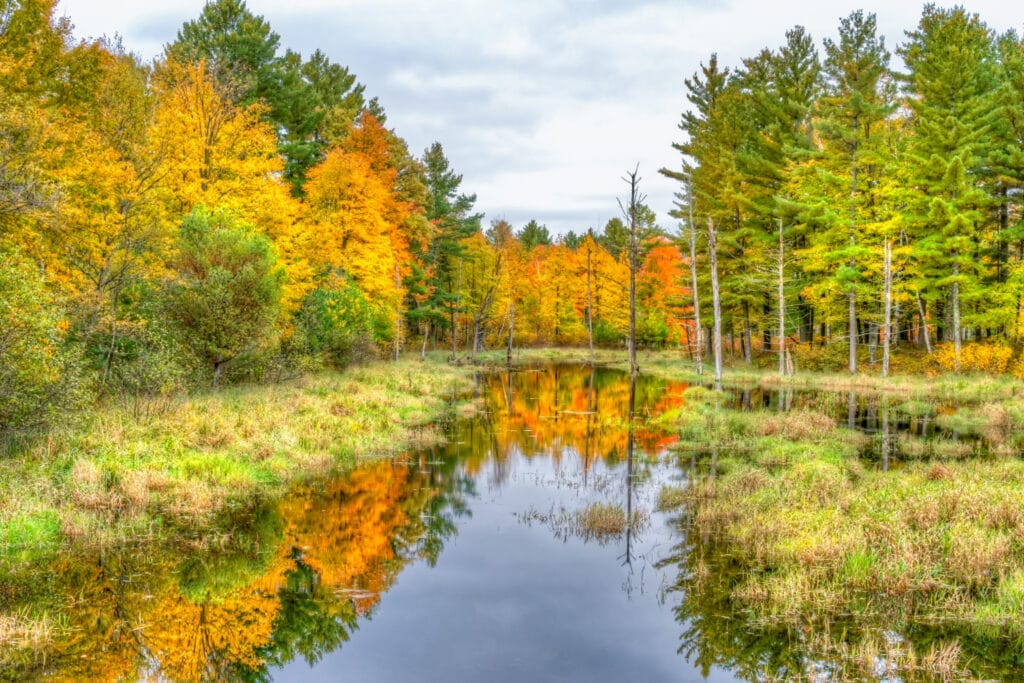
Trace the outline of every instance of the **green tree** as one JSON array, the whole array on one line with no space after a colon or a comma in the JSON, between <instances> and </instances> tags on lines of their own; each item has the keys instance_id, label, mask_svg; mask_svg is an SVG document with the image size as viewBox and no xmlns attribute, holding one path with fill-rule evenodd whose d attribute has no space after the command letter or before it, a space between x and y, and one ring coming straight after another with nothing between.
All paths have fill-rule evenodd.
<instances>
[{"instance_id":1,"label":"green tree","mask_svg":"<svg viewBox=\"0 0 1024 683\"><path fill-rule=\"evenodd\" d=\"M815 277L815 287L823 297L830 291L842 292L847 301L849 354L848 369L853 374L857 371L858 298L872 298L879 289L871 277L879 272L877 255L883 236L892 237L884 201L879 195L893 166L888 143L889 118L895 109L895 86L888 69L889 54L881 37L877 35L875 16L858 11L841 20L838 43L826 38L824 70L827 78L825 91L817 101L815 125L820 143L815 152L802 155L790 186L802 233L804 270Z\"/></svg>"},{"instance_id":2,"label":"green tree","mask_svg":"<svg viewBox=\"0 0 1024 683\"><path fill-rule=\"evenodd\" d=\"M175 274L169 286L168 312L181 328L195 353L212 368L214 385L218 383L224 364L246 352L258 349L270 341L279 312L284 272L277 266L277 254L269 239L243 224L229 212L198 207L182 223Z\"/></svg>"},{"instance_id":3,"label":"green tree","mask_svg":"<svg viewBox=\"0 0 1024 683\"><path fill-rule=\"evenodd\" d=\"M526 250L529 251L539 246L550 246L552 242L548 228L544 225L538 224L536 220L531 219L516 235Z\"/></svg>"},{"instance_id":4,"label":"green tree","mask_svg":"<svg viewBox=\"0 0 1024 683\"><path fill-rule=\"evenodd\" d=\"M926 280L930 296L935 302L945 295L958 371L964 323L982 322L987 293L982 286L985 265L981 257L992 236L985 231L989 199L983 184L987 171L985 164L994 126L1000 114L996 101L996 61L993 34L978 17L959 7L947 11L930 4L925 6L917 30L908 33L908 41L899 51L908 68L906 87L915 127L908 154L911 180L917 192L907 211L915 257Z\"/></svg>"},{"instance_id":5,"label":"green tree","mask_svg":"<svg viewBox=\"0 0 1024 683\"><path fill-rule=\"evenodd\" d=\"M432 226L433 234L421 259L425 265L425 297L410 312L411 319L417 324L423 321L427 326L424 334L429 334L429 328L439 329L447 326L451 333L454 354L457 349L457 317L460 307L459 299L461 264L465 249L464 240L480 231L481 214L471 213L477 196L459 193L463 177L453 171L440 143L435 143L424 153L425 179L427 190L426 218Z\"/></svg>"}]
</instances>

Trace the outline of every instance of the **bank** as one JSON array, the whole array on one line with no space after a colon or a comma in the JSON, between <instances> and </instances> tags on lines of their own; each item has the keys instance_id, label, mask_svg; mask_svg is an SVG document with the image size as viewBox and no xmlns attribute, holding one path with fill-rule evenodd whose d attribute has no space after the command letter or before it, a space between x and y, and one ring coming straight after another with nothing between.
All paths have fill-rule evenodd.
<instances>
[{"instance_id":1,"label":"bank","mask_svg":"<svg viewBox=\"0 0 1024 683\"><path fill-rule=\"evenodd\" d=\"M335 372L309 374L278 383L238 386L170 399L111 401L41 433L7 441L0 465L0 567L6 570L41 561L73 546L99 547L184 536L199 546L231 532L225 527L230 517L263 500L277 496L299 481L326 476L368 458L389 456L443 438L434 424L449 411L459 409L459 400L471 386L471 369L408 358L396 363L379 362Z\"/></svg>"}]
</instances>

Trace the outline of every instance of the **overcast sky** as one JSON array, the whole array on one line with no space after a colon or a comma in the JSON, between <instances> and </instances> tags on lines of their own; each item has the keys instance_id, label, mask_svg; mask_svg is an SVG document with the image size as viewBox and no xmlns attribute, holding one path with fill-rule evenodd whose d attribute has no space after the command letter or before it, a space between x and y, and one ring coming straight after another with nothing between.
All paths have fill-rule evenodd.
<instances>
[{"instance_id":1,"label":"overcast sky","mask_svg":"<svg viewBox=\"0 0 1024 683\"><path fill-rule=\"evenodd\" d=\"M834 37L839 18L858 8L877 13L880 30L892 50L918 22L922 3L894 0L888 2L727 0L675 0L636 2L604 0L426 0L248 0L248 9L265 17L286 46L307 55L319 47L336 62L346 65L385 107L389 122L418 155L433 141L441 141L455 170L464 175L463 190L477 193L477 208L491 218L504 217L519 227L533 217L557 233L601 226L619 211L615 199L626 191L621 176L639 162L643 189L663 228L676 227L668 215L677 186L657 173L658 167L677 167L680 159L669 143L680 138L676 126L686 103L683 82L715 51L723 64L730 67L764 47L775 48L783 42L786 29L803 24L820 45L823 37ZM70 17L80 38L120 34L127 48L149 60L160 53L184 21L198 17L205 0L151 3L134 0L60 0L58 12ZM1024 28L1024 10L1009 0L977 0L963 4L998 32Z\"/></svg>"}]
</instances>

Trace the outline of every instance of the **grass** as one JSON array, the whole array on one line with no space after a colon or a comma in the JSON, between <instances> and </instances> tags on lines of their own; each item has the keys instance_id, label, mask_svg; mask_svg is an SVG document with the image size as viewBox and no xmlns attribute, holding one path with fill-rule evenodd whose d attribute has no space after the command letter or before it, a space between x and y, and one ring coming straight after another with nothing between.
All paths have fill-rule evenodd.
<instances>
[{"instance_id":1,"label":"grass","mask_svg":"<svg viewBox=\"0 0 1024 683\"><path fill-rule=\"evenodd\" d=\"M865 371L852 376L843 372L798 372L792 376L781 376L772 368L761 368L754 365L748 366L737 360L730 360L723 371L723 381L727 386L808 389L832 391L854 391L864 394L878 394L899 397L906 401L954 401L961 403L1024 398L1024 382L1010 375L931 373L898 373L884 379L870 365L862 364ZM707 385L712 381L711 367L705 358L703 375L697 375L695 364L681 349L666 350L646 350L638 353L638 362L642 374ZM513 364L526 365L556 362L575 363L589 363L589 351L584 348L515 348L513 354ZM624 349L595 349L595 362L600 365L628 369L628 355ZM483 352L477 355L477 364L487 366L504 366L506 362L505 350ZM767 355L760 360L771 360Z\"/></svg>"},{"instance_id":2,"label":"grass","mask_svg":"<svg viewBox=\"0 0 1024 683\"><path fill-rule=\"evenodd\" d=\"M1018 399L992 400L941 412L936 419L940 428L984 441L988 455L979 459L970 442L899 435L899 465L884 471L861 459L868 437L839 426L826 415L805 409L784 413L765 411L743 412L721 407L723 394L702 388L686 390L686 408L667 417L680 435L680 464L692 467L689 487L667 487L659 494L658 509L680 511L695 546L689 551L684 592L696 604L717 590L752 628L819 633L838 623L845 631L836 638L798 639L815 660L843 663L836 680L880 677L873 665L907 680L962 679L978 662L969 647L996 640L1010 657L1024 641L1024 463L1018 458L1021 405ZM885 634L932 629L945 635L931 642L888 641ZM924 406L913 404L903 414L928 414ZM851 640L846 628L861 635Z\"/></svg>"},{"instance_id":3,"label":"grass","mask_svg":"<svg viewBox=\"0 0 1024 683\"><path fill-rule=\"evenodd\" d=\"M983 636L1024 640L1024 462L1008 457L969 459L957 451L942 459L942 449L931 460L908 461L886 472L863 465L854 433L838 427L826 416L813 413L740 413L714 408L712 397L676 418L684 448L716 443L711 455L702 458L707 473L689 487L661 492L658 507L680 509L695 531L689 537L709 540L692 551L702 559L693 574L698 591L701 577L715 572L714 567L727 567L731 580L728 597L756 624L800 626L808 623L820 626L852 620L859 628L898 629L911 625L940 625ZM998 438L1013 428L1012 411L986 404L949 417L963 430ZM934 674L961 667L958 651L937 650L915 655L911 649L893 660L908 670L927 665Z\"/></svg>"},{"instance_id":4,"label":"grass","mask_svg":"<svg viewBox=\"0 0 1024 683\"><path fill-rule=\"evenodd\" d=\"M531 507L525 512L517 516L522 523L530 525L536 522L549 528L556 538L564 540L574 536L586 542L594 541L602 545L621 539L626 532L640 533L650 525L650 514L644 509L635 509L629 516L621 504L597 501L589 503L580 509L574 511L560 505L557 510L553 507L546 512Z\"/></svg>"},{"instance_id":5,"label":"grass","mask_svg":"<svg viewBox=\"0 0 1024 683\"><path fill-rule=\"evenodd\" d=\"M471 388L469 370L405 359L397 364L382 363L308 376L289 383L235 387L185 398L140 417L136 406L109 405L98 408L81 424L56 428L35 441L14 445L0 464L0 561L12 564L37 561L70 544L111 545L166 534L213 532L221 518L262 498L277 496L293 483L351 466L360 459L385 456L440 440L440 432L431 424Z\"/></svg>"}]
</instances>

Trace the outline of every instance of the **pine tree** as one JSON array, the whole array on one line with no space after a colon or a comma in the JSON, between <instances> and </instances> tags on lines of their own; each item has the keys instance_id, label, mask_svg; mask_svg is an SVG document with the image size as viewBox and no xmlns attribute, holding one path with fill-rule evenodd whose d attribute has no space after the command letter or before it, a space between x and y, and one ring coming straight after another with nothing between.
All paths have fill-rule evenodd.
<instances>
[{"instance_id":1,"label":"pine tree","mask_svg":"<svg viewBox=\"0 0 1024 683\"><path fill-rule=\"evenodd\" d=\"M981 256L993 237L986 223L989 199L983 187L988 144L1000 111L995 101L996 65L993 34L976 15L970 15L962 8L947 10L926 4L917 30L908 33L908 42L899 49L909 70L906 79L908 103L914 115L915 133L910 143L909 159L916 196L908 211L915 256L929 280L929 296L936 302L943 293L950 313L956 370L959 370L964 323L980 322L971 307L985 295L982 286L984 267Z\"/></svg>"}]
</instances>

